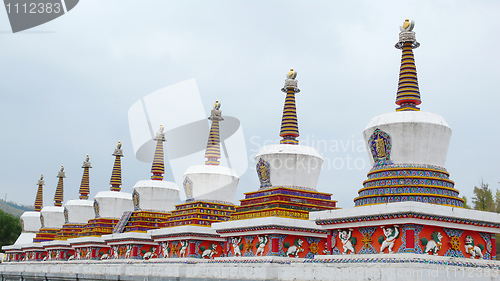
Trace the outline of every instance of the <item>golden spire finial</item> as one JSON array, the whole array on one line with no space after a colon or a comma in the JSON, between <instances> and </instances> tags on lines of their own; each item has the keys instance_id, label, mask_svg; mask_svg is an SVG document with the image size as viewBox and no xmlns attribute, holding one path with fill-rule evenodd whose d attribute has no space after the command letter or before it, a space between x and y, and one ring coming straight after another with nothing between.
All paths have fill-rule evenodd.
<instances>
[{"instance_id":1,"label":"golden spire finial","mask_svg":"<svg viewBox=\"0 0 500 281\"><path fill-rule=\"evenodd\" d=\"M407 27L411 24L410 23L408 18L404 20L406 21L403 23L403 27L404 29L409 28Z\"/></svg>"},{"instance_id":2,"label":"golden spire finial","mask_svg":"<svg viewBox=\"0 0 500 281\"><path fill-rule=\"evenodd\" d=\"M120 143L122 142L118 141L117 148L117 149L121 149L122 144Z\"/></svg>"},{"instance_id":3,"label":"golden spire finial","mask_svg":"<svg viewBox=\"0 0 500 281\"><path fill-rule=\"evenodd\" d=\"M406 19L405 20L405 21L401 27L400 25L400 31L403 32L408 31L412 31L415 25L415 22L412 20L411 22L408 18Z\"/></svg>"},{"instance_id":4,"label":"golden spire finial","mask_svg":"<svg viewBox=\"0 0 500 281\"><path fill-rule=\"evenodd\" d=\"M286 74L287 79L295 79L297 75L297 72L292 69L294 68L290 68L290 70L287 75Z\"/></svg>"},{"instance_id":5,"label":"golden spire finial","mask_svg":"<svg viewBox=\"0 0 500 281\"><path fill-rule=\"evenodd\" d=\"M214 105L214 110L220 110L220 107L221 105L217 99Z\"/></svg>"}]
</instances>

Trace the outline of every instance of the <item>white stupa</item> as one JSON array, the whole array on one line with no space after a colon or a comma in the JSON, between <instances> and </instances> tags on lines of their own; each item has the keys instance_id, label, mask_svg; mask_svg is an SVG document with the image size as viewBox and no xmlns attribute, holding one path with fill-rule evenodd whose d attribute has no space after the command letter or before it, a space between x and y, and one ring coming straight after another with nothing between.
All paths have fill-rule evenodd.
<instances>
[{"instance_id":1,"label":"white stupa","mask_svg":"<svg viewBox=\"0 0 500 281\"><path fill-rule=\"evenodd\" d=\"M96 218L121 218L124 212L133 211L132 194L123 192L121 192L121 186L122 182L121 175L121 157L123 157L123 151L121 148L121 142L119 142L113 154L115 157L115 161L110 182L111 186L110 191L99 191L94 198L94 212Z\"/></svg>"},{"instance_id":2,"label":"white stupa","mask_svg":"<svg viewBox=\"0 0 500 281\"><path fill-rule=\"evenodd\" d=\"M316 188L321 170L323 159L319 153L315 148L307 146L299 145L299 141L296 139L299 135L298 123L296 111L295 98L295 94L300 92L296 78L297 72L291 70L286 79L284 87L281 90L287 94L284 107L280 135L282 139L279 144L264 146L257 154L255 158L257 167L263 167L261 170L257 169L262 188L271 187L281 187L302 188L316 190Z\"/></svg>"},{"instance_id":3,"label":"white stupa","mask_svg":"<svg viewBox=\"0 0 500 281\"><path fill-rule=\"evenodd\" d=\"M368 179L364 183L358 197L354 199L356 206L411 201L459 207L463 207L463 200L458 196L459 192L454 187L454 182L449 179L449 174L444 168L452 131L443 117L437 114L422 111L417 107L421 102L413 51L421 45L416 40L413 29L414 23L408 23L405 29L401 29L398 42L395 47L402 50L402 56L396 103L398 107L395 112L383 114L373 118L364 130L363 135L371 163L373 167L368 174ZM406 176L406 179L398 178L396 183L387 181L388 175L395 176Z\"/></svg>"},{"instance_id":4,"label":"white stupa","mask_svg":"<svg viewBox=\"0 0 500 281\"><path fill-rule=\"evenodd\" d=\"M64 191L64 185L63 180L65 177L64 166L62 166L57 176L59 178L55 194L54 201L54 206L45 206L41 211L40 217L41 225L41 230L45 228L48 229L60 229L63 225L65 221L64 214L64 207L62 207L62 203L64 199L63 193Z\"/></svg>"},{"instance_id":5,"label":"white stupa","mask_svg":"<svg viewBox=\"0 0 500 281\"><path fill-rule=\"evenodd\" d=\"M183 175L183 186L188 200L208 200L229 202L233 202L239 180L239 178L234 170L228 167L220 166L219 158L221 158L220 145L219 123L225 119L221 116L220 103L217 101L208 119L212 121L205 157L207 158L205 165L200 165L190 166Z\"/></svg>"},{"instance_id":6,"label":"white stupa","mask_svg":"<svg viewBox=\"0 0 500 281\"><path fill-rule=\"evenodd\" d=\"M136 183L133 188L133 193L134 207L136 210L140 210L171 211L179 200L179 195L180 191L175 182L163 181L164 167L164 159L163 142L165 142L165 135L162 124L154 139L157 143L151 171L152 175L150 180L141 180Z\"/></svg>"}]
</instances>

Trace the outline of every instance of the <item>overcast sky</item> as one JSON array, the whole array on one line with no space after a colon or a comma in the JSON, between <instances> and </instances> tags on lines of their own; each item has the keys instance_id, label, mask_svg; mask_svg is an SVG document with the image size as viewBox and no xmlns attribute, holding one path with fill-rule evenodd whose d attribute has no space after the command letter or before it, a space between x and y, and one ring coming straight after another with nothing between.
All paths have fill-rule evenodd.
<instances>
[{"instance_id":1,"label":"overcast sky","mask_svg":"<svg viewBox=\"0 0 500 281\"><path fill-rule=\"evenodd\" d=\"M259 184L252 157L265 142L278 142L281 117L285 96L281 91L287 71L292 67L297 70L300 92L296 98L301 144L317 147L325 159L317 190L331 193L340 207L351 207L370 167L362 136L363 129L374 116L394 111L401 54L393 45L398 41L399 27L407 17L416 22L414 30L421 46L414 51L422 102L420 109L442 115L453 130L446 167L460 192L470 198L474 186L484 179L494 189L500 188L499 108L500 38L498 29L499 1L207 1L117 1L83 0L67 14L50 22L26 31L12 34L6 12L0 9L0 197L24 204L34 204L39 173L45 174L44 205L51 205L57 183L56 174L62 164L66 167L65 200L77 198L85 155L89 153L93 168L90 173L91 198L99 191L108 190L114 158L111 156L118 140L123 142L123 191L130 192L136 181L150 178L150 165L134 159L127 114L132 104L158 89L195 78L207 114L216 99L222 101L223 114L240 119L248 150L249 168L241 178L235 200L243 199L243 192L258 190ZM174 180L170 171L164 180ZM176 105L166 104L165 110Z\"/></svg>"}]
</instances>

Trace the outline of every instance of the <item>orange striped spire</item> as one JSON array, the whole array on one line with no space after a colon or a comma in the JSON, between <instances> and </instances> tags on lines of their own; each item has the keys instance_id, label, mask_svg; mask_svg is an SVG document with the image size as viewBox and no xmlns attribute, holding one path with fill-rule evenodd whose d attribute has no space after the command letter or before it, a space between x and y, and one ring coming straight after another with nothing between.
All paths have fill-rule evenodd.
<instances>
[{"instance_id":1,"label":"orange striped spire","mask_svg":"<svg viewBox=\"0 0 500 281\"><path fill-rule=\"evenodd\" d=\"M41 174L41 176L37 183L38 187L36 198L34 206L34 211L40 212L43 206L43 184L44 186L43 174Z\"/></svg>"},{"instance_id":2,"label":"orange striped spire","mask_svg":"<svg viewBox=\"0 0 500 281\"><path fill-rule=\"evenodd\" d=\"M221 105L218 100L217 100L214 106L208 119L212 121L211 127L206 149L205 158L207 158L206 165L213 165L217 166L220 164L219 159L221 158L220 147L220 137L219 122L225 120L221 117L221 113L220 107Z\"/></svg>"},{"instance_id":3,"label":"orange striped spire","mask_svg":"<svg viewBox=\"0 0 500 281\"><path fill-rule=\"evenodd\" d=\"M115 156L115 160L112 173L110 182L111 186L110 190L119 192L121 189L122 180L121 175L121 157L123 157L123 152L121 148L122 145L120 141L119 141L117 145L117 147L112 155Z\"/></svg>"},{"instance_id":4,"label":"orange striped spire","mask_svg":"<svg viewBox=\"0 0 500 281\"><path fill-rule=\"evenodd\" d=\"M395 110L398 111L417 111L421 110L416 106L421 104L417 75L413 51L412 50L419 47L421 45L416 41L415 32L413 31L414 21L410 22L407 18L404 24L400 27L399 42L394 46L398 49L402 49L402 55L396 103L400 107Z\"/></svg>"},{"instance_id":5,"label":"orange striped spire","mask_svg":"<svg viewBox=\"0 0 500 281\"><path fill-rule=\"evenodd\" d=\"M287 144L298 145L300 142L295 138L299 137L298 121L297 117L296 110L295 94L300 92L300 90L297 86L299 81L295 80L297 73L292 68L286 76L285 85L281 90L287 93L284 106L280 134L282 138L279 144Z\"/></svg>"},{"instance_id":6,"label":"orange striped spire","mask_svg":"<svg viewBox=\"0 0 500 281\"><path fill-rule=\"evenodd\" d=\"M89 156L88 153L85 160L83 163L82 167L84 170L81 183L79 192L80 194L79 199L83 200L87 200L89 197L90 190L89 185L89 169L92 168L89 160Z\"/></svg>"},{"instance_id":7,"label":"orange striped spire","mask_svg":"<svg viewBox=\"0 0 500 281\"><path fill-rule=\"evenodd\" d=\"M57 176L59 178L55 194L54 199L54 206L61 207L64 199L63 192L64 187L63 186L63 178L65 178L65 175L64 168L62 165L61 168Z\"/></svg>"},{"instance_id":8,"label":"orange striped spire","mask_svg":"<svg viewBox=\"0 0 500 281\"><path fill-rule=\"evenodd\" d=\"M163 142L165 142L166 141L165 136L164 129L162 125L161 124L159 130L156 134L156 137L153 139L158 142L157 143L153 162L151 172L152 174L151 179L154 180L163 180L164 170L164 159Z\"/></svg>"}]
</instances>

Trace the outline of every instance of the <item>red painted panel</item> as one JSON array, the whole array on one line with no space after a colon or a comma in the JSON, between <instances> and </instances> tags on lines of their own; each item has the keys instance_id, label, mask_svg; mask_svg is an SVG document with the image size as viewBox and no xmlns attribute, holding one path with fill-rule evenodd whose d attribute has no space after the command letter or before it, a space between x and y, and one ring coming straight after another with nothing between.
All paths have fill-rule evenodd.
<instances>
[{"instance_id":1,"label":"red painted panel","mask_svg":"<svg viewBox=\"0 0 500 281\"><path fill-rule=\"evenodd\" d=\"M279 252L279 239L277 238L272 238L272 252Z\"/></svg>"},{"instance_id":2,"label":"red painted panel","mask_svg":"<svg viewBox=\"0 0 500 281\"><path fill-rule=\"evenodd\" d=\"M196 251L196 244L193 242L192 241L189 245L189 253L190 255L194 255Z\"/></svg>"},{"instance_id":3,"label":"red painted panel","mask_svg":"<svg viewBox=\"0 0 500 281\"><path fill-rule=\"evenodd\" d=\"M413 229L410 229L406 230L406 248L411 248L411 249L415 248L415 234Z\"/></svg>"}]
</instances>

